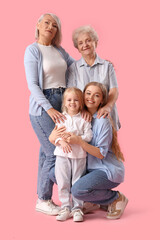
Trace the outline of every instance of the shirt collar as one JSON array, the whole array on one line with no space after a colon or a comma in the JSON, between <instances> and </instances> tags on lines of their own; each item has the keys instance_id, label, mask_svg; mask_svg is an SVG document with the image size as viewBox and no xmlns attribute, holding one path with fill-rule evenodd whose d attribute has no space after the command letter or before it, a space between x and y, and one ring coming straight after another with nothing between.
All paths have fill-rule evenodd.
<instances>
[{"instance_id":1,"label":"shirt collar","mask_svg":"<svg viewBox=\"0 0 160 240\"><path fill-rule=\"evenodd\" d=\"M66 111L64 111L63 114L65 116L70 116L71 117ZM80 111L79 113L73 116L72 117L76 117L81 116L81 115Z\"/></svg>"},{"instance_id":2,"label":"shirt collar","mask_svg":"<svg viewBox=\"0 0 160 240\"><path fill-rule=\"evenodd\" d=\"M92 66L99 64L104 64L105 60L101 59L96 53L96 58L94 64L90 67L94 67ZM79 60L79 67L86 66L86 67L89 66L85 61L83 57Z\"/></svg>"},{"instance_id":3,"label":"shirt collar","mask_svg":"<svg viewBox=\"0 0 160 240\"><path fill-rule=\"evenodd\" d=\"M92 118L97 118L97 112L93 114Z\"/></svg>"}]
</instances>

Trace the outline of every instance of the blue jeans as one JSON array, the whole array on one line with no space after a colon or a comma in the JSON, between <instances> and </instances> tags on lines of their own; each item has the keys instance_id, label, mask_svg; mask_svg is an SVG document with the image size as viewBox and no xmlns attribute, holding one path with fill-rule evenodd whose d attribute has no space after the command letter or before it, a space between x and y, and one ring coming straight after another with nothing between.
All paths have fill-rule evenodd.
<instances>
[{"instance_id":1,"label":"blue jeans","mask_svg":"<svg viewBox=\"0 0 160 240\"><path fill-rule=\"evenodd\" d=\"M53 181L52 181L49 176L51 168L53 170L52 174L54 174L54 169L56 157L53 153L54 153L55 147L48 139L49 136L55 125L53 121L44 109L42 111L42 115L40 116L36 116L30 115L30 120L33 128L39 140L41 146L40 147L39 158L38 173L37 190L38 198L41 199L46 200L50 200L52 197ZM62 97L64 90L58 89L54 89L54 92L52 89L48 89L43 91L45 96L49 101L53 107L55 109L59 111L60 113L61 109ZM52 177L54 181L54 176L52 176Z\"/></svg>"},{"instance_id":2,"label":"blue jeans","mask_svg":"<svg viewBox=\"0 0 160 240\"><path fill-rule=\"evenodd\" d=\"M119 184L120 183L115 183L110 181L107 177L107 174L104 172L100 170L94 170L92 171L91 171L84 176L79 179L72 187L71 192L74 197L78 199L82 200L86 202L91 202L97 204L103 205L107 205L111 203L118 198L118 196L117 191L110 190L113 188L117 187Z\"/></svg>"}]
</instances>

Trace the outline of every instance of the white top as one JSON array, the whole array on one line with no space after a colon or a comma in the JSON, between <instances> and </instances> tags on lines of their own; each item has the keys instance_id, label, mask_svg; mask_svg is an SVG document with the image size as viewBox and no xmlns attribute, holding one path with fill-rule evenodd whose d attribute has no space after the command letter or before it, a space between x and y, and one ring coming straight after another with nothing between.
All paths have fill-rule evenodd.
<instances>
[{"instance_id":1,"label":"white top","mask_svg":"<svg viewBox=\"0 0 160 240\"><path fill-rule=\"evenodd\" d=\"M43 89L48 89L53 88L64 87L65 89L66 83L65 76L67 68L67 66L66 62L61 55L57 49L51 45L47 46L39 44L38 45L42 54L43 60L43 70L44 76Z\"/></svg>"},{"instance_id":2,"label":"white top","mask_svg":"<svg viewBox=\"0 0 160 240\"><path fill-rule=\"evenodd\" d=\"M91 123L86 121L82 118L81 114L79 113L71 117L68 113L64 112L63 114L65 115L66 119L64 123L56 124L58 127L63 126L65 126L67 132L71 132L79 136L81 136L84 141L89 142L91 141L92 137ZM70 153L64 153L62 148L60 145L56 146L54 153L54 155L56 155L71 158L84 158L86 157L86 153L79 145L75 144L70 144L72 149L72 152Z\"/></svg>"}]
</instances>

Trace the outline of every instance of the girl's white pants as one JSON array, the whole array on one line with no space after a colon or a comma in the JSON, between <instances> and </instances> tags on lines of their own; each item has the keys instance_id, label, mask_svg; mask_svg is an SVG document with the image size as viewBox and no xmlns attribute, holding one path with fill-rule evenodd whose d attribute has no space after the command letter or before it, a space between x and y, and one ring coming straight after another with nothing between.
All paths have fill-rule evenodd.
<instances>
[{"instance_id":1,"label":"girl's white pants","mask_svg":"<svg viewBox=\"0 0 160 240\"><path fill-rule=\"evenodd\" d=\"M61 202L62 203L61 208L68 207L73 210L77 208L82 208L83 206L83 201L79 200L72 196L72 198L70 193L71 187L84 173L85 175L86 167L86 158L79 158L81 159L73 158L69 158L58 156L56 156L55 173L56 179L58 186L58 191L59 199Z\"/></svg>"}]
</instances>

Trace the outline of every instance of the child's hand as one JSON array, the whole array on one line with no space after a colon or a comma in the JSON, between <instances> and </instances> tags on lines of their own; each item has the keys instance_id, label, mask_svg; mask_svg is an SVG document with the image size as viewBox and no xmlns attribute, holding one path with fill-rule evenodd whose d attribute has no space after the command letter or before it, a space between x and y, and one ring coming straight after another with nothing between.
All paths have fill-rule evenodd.
<instances>
[{"instance_id":1,"label":"child's hand","mask_svg":"<svg viewBox=\"0 0 160 240\"><path fill-rule=\"evenodd\" d=\"M72 133L70 133L70 137L68 137L66 141L68 142L66 143L73 144L80 144L81 137L76 135Z\"/></svg>"},{"instance_id":2,"label":"child's hand","mask_svg":"<svg viewBox=\"0 0 160 240\"><path fill-rule=\"evenodd\" d=\"M64 141L66 141L69 136L70 138L71 134L70 132L66 132L61 135L61 136Z\"/></svg>"},{"instance_id":3,"label":"child's hand","mask_svg":"<svg viewBox=\"0 0 160 240\"><path fill-rule=\"evenodd\" d=\"M53 144L55 145L55 143L56 139L61 137L64 133L66 129L67 128L63 126L58 128L56 125L55 127L52 131L49 137L49 141Z\"/></svg>"},{"instance_id":4,"label":"child's hand","mask_svg":"<svg viewBox=\"0 0 160 240\"><path fill-rule=\"evenodd\" d=\"M72 152L72 148L71 147L68 143L63 140L60 140L58 143L60 144L62 148L64 153L67 153Z\"/></svg>"}]
</instances>

